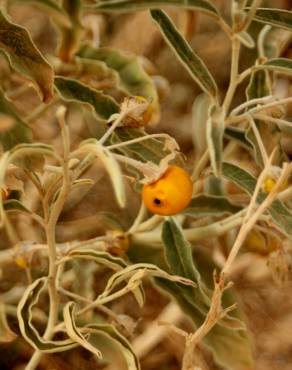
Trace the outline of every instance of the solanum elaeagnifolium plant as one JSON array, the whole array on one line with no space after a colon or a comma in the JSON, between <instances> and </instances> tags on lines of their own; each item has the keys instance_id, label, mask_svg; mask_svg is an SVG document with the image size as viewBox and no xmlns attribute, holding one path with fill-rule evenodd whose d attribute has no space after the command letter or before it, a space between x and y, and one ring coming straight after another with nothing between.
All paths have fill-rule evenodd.
<instances>
[{"instance_id":1,"label":"solanum elaeagnifolium plant","mask_svg":"<svg viewBox=\"0 0 292 370\"><path fill-rule=\"evenodd\" d=\"M243 0L225 2L206 0L83 0L1 1L0 18L1 79L0 102L0 182L1 268L0 339L7 353L0 359L1 368L48 369L126 369L133 370L144 369L215 369L250 370L263 367L255 350L256 330L249 322L250 313L242 308L243 297L230 286L254 267L257 271L249 285L253 290L258 278L274 277L278 283L289 278L292 230L291 149L292 145L291 96L292 62L291 58L292 13L281 0L275 9L275 1ZM193 38L200 29L201 19L205 27L202 32L213 29L231 53L220 67L229 83L221 83L203 55L207 45L216 64L219 47L211 39L198 50ZM122 32L135 16L145 21L145 38L136 47L146 41L150 52L145 56L132 53L130 39L137 30ZM180 100L175 128L167 126L169 113ZM164 77L157 53L166 51L168 74ZM175 82L181 75L180 88L194 93L177 94ZM187 138L187 145L180 146L180 129ZM169 336L182 345L174 348ZM275 283L267 279L269 289ZM183 107L184 120L179 119Z\"/></svg>"}]
</instances>

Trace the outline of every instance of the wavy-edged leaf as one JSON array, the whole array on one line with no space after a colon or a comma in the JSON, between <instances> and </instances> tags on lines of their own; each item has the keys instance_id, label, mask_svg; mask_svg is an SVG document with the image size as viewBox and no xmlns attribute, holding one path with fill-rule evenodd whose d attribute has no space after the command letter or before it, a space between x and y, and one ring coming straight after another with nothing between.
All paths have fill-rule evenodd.
<instances>
[{"instance_id":1,"label":"wavy-edged leaf","mask_svg":"<svg viewBox=\"0 0 292 370\"><path fill-rule=\"evenodd\" d=\"M46 102L50 101L53 96L53 86L54 72L52 68L48 63L34 44L27 30L20 26L10 22L6 18L0 10L0 48L4 52L13 68L31 80L36 87L43 101Z\"/></svg>"},{"instance_id":2,"label":"wavy-edged leaf","mask_svg":"<svg viewBox=\"0 0 292 370\"><path fill-rule=\"evenodd\" d=\"M92 353L98 358L102 358L102 355L100 351L94 346L89 343L86 338L77 327L75 321L74 313L75 309L75 303L73 302L68 302L65 306L63 312L64 321L66 329L66 331L69 337L75 342Z\"/></svg>"},{"instance_id":3,"label":"wavy-edged leaf","mask_svg":"<svg viewBox=\"0 0 292 370\"><path fill-rule=\"evenodd\" d=\"M36 280L28 286L19 302L17 309L17 315L19 323L20 330L22 334L25 339L31 346L37 350L48 353L65 351L75 347L77 345L69 339L66 340L56 341L45 340L45 339L41 337L37 330L33 325L32 320L33 317L32 312L33 307L38 301L41 292L44 288L47 283L47 278L42 277Z\"/></svg>"},{"instance_id":4,"label":"wavy-edged leaf","mask_svg":"<svg viewBox=\"0 0 292 370\"><path fill-rule=\"evenodd\" d=\"M94 155L99 158L105 167L110 177L115 193L118 204L122 207L124 207L126 202L126 195L122 172L120 167L118 163L115 159L112 153L107 148L100 144L97 140L93 139L88 139L80 144L80 149L84 151Z\"/></svg>"},{"instance_id":5,"label":"wavy-edged leaf","mask_svg":"<svg viewBox=\"0 0 292 370\"><path fill-rule=\"evenodd\" d=\"M140 264L135 264L127 267L111 276L107 283L106 287L103 293L98 297L103 297L107 295L118 285L123 281L128 280L134 277L134 279L142 280L146 276L157 277L190 286L194 286L195 284L192 279L185 277L181 275L180 276L176 274L172 275L169 274L155 265L146 263L138 263Z\"/></svg>"},{"instance_id":6,"label":"wavy-edged leaf","mask_svg":"<svg viewBox=\"0 0 292 370\"><path fill-rule=\"evenodd\" d=\"M11 127L6 130L0 130L0 141L2 145L4 150L8 150L18 144L22 143L27 142L27 143L32 141L32 133L30 128L26 124L20 117L16 109L12 103L6 98L2 90L0 88L0 113L11 118L15 122L13 122Z\"/></svg>"},{"instance_id":7,"label":"wavy-edged leaf","mask_svg":"<svg viewBox=\"0 0 292 370\"><path fill-rule=\"evenodd\" d=\"M292 60L287 58L273 58L262 64L259 64L253 67L254 70L261 69L280 73L290 75L292 75Z\"/></svg>"},{"instance_id":8,"label":"wavy-edged leaf","mask_svg":"<svg viewBox=\"0 0 292 370\"><path fill-rule=\"evenodd\" d=\"M167 154L171 154L169 150L165 149L165 139L161 138L145 138L145 140L125 146L115 149L119 152L129 157L145 162L150 161L158 165L163 157L164 158ZM110 139L112 144L116 144L135 139L145 137L146 133L143 129L127 128L116 128Z\"/></svg>"},{"instance_id":9,"label":"wavy-edged leaf","mask_svg":"<svg viewBox=\"0 0 292 370\"><path fill-rule=\"evenodd\" d=\"M173 50L178 58L188 71L192 77L203 90L207 93L216 98L217 97L218 89L215 81L211 74L204 63L200 58L192 49L185 39L179 32L169 17L161 10L151 10L151 14L152 18L156 21L161 31L172 50Z\"/></svg>"},{"instance_id":10,"label":"wavy-edged leaf","mask_svg":"<svg viewBox=\"0 0 292 370\"><path fill-rule=\"evenodd\" d=\"M77 54L79 57L101 61L105 63L108 67L117 72L120 80L120 87L127 93L134 96L142 96L152 101L157 105L158 99L157 91L151 78L144 70L137 57L135 56L128 55L116 49L103 47L98 49L88 44L84 44Z\"/></svg>"},{"instance_id":11,"label":"wavy-edged leaf","mask_svg":"<svg viewBox=\"0 0 292 370\"><path fill-rule=\"evenodd\" d=\"M223 196L219 196L204 194L200 194L193 198L187 208L182 213L196 217L207 216L217 216L225 214L231 214L239 211L243 208L231 202L227 197Z\"/></svg>"},{"instance_id":12,"label":"wavy-edged leaf","mask_svg":"<svg viewBox=\"0 0 292 370\"><path fill-rule=\"evenodd\" d=\"M208 148L212 167L215 177L220 177L221 173L222 160L223 154L223 138L225 126L224 123L224 113L222 109L214 105L209 112L209 116L206 127L207 143Z\"/></svg>"},{"instance_id":13,"label":"wavy-edged leaf","mask_svg":"<svg viewBox=\"0 0 292 370\"><path fill-rule=\"evenodd\" d=\"M113 256L113 255L104 251L98 251L90 249L86 249L86 245L81 249L75 249L71 252L68 255L69 258L83 259L87 260L94 261L99 264L105 265L113 270L120 270L128 266L128 265L122 258Z\"/></svg>"},{"instance_id":14,"label":"wavy-edged leaf","mask_svg":"<svg viewBox=\"0 0 292 370\"><path fill-rule=\"evenodd\" d=\"M17 338L17 335L11 330L7 321L6 313L5 308L5 304L2 302L0 302L0 343L9 343L13 341Z\"/></svg>"},{"instance_id":15,"label":"wavy-edged leaf","mask_svg":"<svg viewBox=\"0 0 292 370\"><path fill-rule=\"evenodd\" d=\"M206 150L207 146L207 138L206 134L207 126L207 122L210 115L210 110L213 105L213 101L211 97L206 93L202 93L197 96L193 104L192 111L192 137L194 146L198 157Z\"/></svg>"},{"instance_id":16,"label":"wavy-edged leaf","mask_svg":"<svg viewBox=\"0 0 292 370\"><path fill-rule=\"evenodd\" d=\"M224 177L232 181L249 194L252 195L254 191L256 184L256 178L254 177L248 172L239 167L234 164L228 162L224 162L222 168L222 173ZM276 199L272 203L268 208L269 213L270 213L273 220L288 236L292 236L292 212L280 201ZM267 195L261 191L258 196L257 201L261 203L265 199Z\"/></svg>"},{"instance_id":17,"label":"wavy-edged leaf","mask_svg":"<svg viewBox=\"0 0 292 370\"><path fill-rule=\"evenodd\" d=\"M102 92L94 89L76 80L62 77L59 76L55 78L55 85L62 99L68 101L80 103L89 105L93 108L96 115L99 118L106 120L113 114L119 112L119 106L117 102L111 97L102 93Z\"/></svg>"},{"instance_id":18,"label":"wavy-edged leaf","mask_svg":"<svg viewBox=\"0 0 292 370\"><path fill-rule=\"evenodd\" d=\"M61 25L66 27L70 27L71 23L69 18L65 11L64 10L56 1L52 0L13 0L13 2L20 4L32 4L41 8L47 11L57 23Z\"/></svg>"},{"instance_id":19,"label":"wavy-edged leaf","mask_svg":"<svg viewBox=\"0 0 292 370\"><path fill-rule=\"evenodd\" d=\"M92 8L98 11L107 12L112 12L117 11L121 12L125 11L125 12L141 10L150 9L154 9L162 7L181 7L200 11L216 18L220 17L218 9L209 1L205 0L184 0L186 1L178 0L101 0L91 7Z\"/></svg>"},{"instance_id":20,"label":"wavy-edged leaf","mask_svg":"<svg viewBox=\"0 0 292 370\"><path fill-rule=\"evenodd\" d=\"M272 8L258 8L254 17L253 20L262 23L271 25L275 27L279 27L288 30L292 31L292 12L287 10Z\"/></svg>"},{"instance_id":21,"label":"wavy-edged leaf","mask_svg":"<svg viewBox=\"0 0 292 370\"><path fill-rule=\"evenodd\" d=\"M140 366L139 361L133 350L131 345L125 337L121 335L118 331L113 325L105 324L91 324L86 327L82 329L83 333L90 334L89 342L98 342L98 338L101 336L111 340L114 344L118 346L127 364L128 370L140 370Z\"/></svg>"}]
</instances>

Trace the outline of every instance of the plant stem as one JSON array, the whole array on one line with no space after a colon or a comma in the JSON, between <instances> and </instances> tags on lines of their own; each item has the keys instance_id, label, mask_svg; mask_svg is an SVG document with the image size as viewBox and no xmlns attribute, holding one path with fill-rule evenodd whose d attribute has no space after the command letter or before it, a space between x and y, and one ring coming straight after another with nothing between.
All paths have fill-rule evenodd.
<instances>
[{"instance_id":1,"label":"plant stem","mask_svg":"<svg viewBox=\"0 0 292 370\"><path fill-rule=\"evenodd\" d=\"M228 111L231 103L237 86L238 84L238 70L239 62L240 46L240 42L237 38L233 38L232 43L232 48L231 65L230 80L228 89L222 106L226 113Z\"/></svg>"},{"instance_id":2,"label":"plant stem","mask_svg":"<svg viewBox=\"0 0 292 370\"><path fill-rule=\"evenodd\" d=\"M239 226L242 222L246 210L243 210L221 221L216 222L210 225L194 228L188 229L184 229L183 232L185 238L190 241L197 241L206 237L219 236L223 234L227 231L235 227ZM155 243L161 243L161 230L156 230L151 232L139 232L132 234L131 238L134 243L152 244L152 247L155 247Z\"/></svg>"},{"instance_id":3,"label":"plant stem","mask_svg":"<svg viewBox=\"0 0 292 370\"><path fill-rule=\"evenodd\" d=\"M63 181L61 189L56 202L54 203L50 213L47 208L44 210L47 223L45 227L49 256L48 290L50 302L48 321L44 335L44 339L51 339L54 333L54 328L58 320L59 297L57 283L58 267L56 263L57 261L57 251L55 237L56 225L64 205L68 193L70 188L70 180L68 164L69 160L70 142L68 128L65 122L65 107L60 107L57 114L61 128L64 149L63 160ZM36 351L24 370L31 370L35 369L41 357L41 352Z\"/></svg>"}]
</instances>

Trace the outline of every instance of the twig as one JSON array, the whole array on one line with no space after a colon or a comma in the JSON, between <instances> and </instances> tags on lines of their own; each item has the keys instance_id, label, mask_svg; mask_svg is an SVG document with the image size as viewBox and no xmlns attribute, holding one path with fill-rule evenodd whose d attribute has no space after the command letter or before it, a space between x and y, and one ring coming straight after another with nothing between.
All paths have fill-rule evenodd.
<instances>
[{"instance_id":1,"label":"twig","mask_svg":"<svg viewBox=\"0 0 292 370\"><path fill-rule=\"evenodd\" d=\"M264 169L258 179L257 184L245 217L240 230L235 241L227 260L222 271L225 275L229 272L230 268L234 261L248 233L266 209L273 201L277 195L278 192L283 183L291 171L292 167L292 164L285 166L275 186L262 203L258 207L256 211L253 210L256 206L257 197L260 190L263 182L270 168L275 153L275 149L271 155Z\"/></svg>"},{"instance_id":2,"label":"twig","mask_svg":"<svg viewBox=\"0 0 292 370\"><path fill-rule=\"evenodd\" d=\"M223 292L231 286L231 284L224 285L224 275L220 273L219 278L214 272L214 289L211 302L210 308L208 313L203 323L194 333L189 335L186 339L186 345L185 352L183 357L182 366L182 370L192 370L194 369L193 365L194 361L193 356L195 348L198 344L219 321L229 312L236 308L236 304L224 309L222 307L221 301Z\"/></svg>"}]
</instances>

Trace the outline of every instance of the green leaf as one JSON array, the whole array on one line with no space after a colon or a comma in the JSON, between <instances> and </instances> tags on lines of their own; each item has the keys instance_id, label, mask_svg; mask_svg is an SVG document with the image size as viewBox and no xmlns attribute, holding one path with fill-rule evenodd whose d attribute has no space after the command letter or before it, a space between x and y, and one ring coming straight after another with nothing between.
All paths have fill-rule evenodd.
<instances>
[{"instance_id":1,"label":"green leaf","mask_svg":"<svg viewBox=\"0 0 292 370\"><path fill-rule=\"evenodd\" d=\"M94 346L90 344L77 327L75 321L74 315L75 307L76 304L73 302L68 302L65 306L63 312L64 321L66 329L66 332L71 339L78 344L92 353L98 358L102 358L102 355L100 351Z\"/></svg>"},{"instance_id":2,"label":"green leaf","mask_svg":"<svg viewBox=\"0 0 292 370\"><path fill-rule=\"evenodd\" d=\"M98 158L99 158L105 167L110 177L115 193L117 201L121 208L125 207L126 199L126 193L123 178L123 174L119 165L110 150L109 150L104 146L99 143L96 139L88 139L80 144L79 148L83 151L87 153L94 154Z\"/></svg>"},{"instance_id":3,"label":"green leaf","mask_svg":"<svg viewBox=\"0 0 292 370\"><path fill-rule=\"evenodd\" d=\"M20 330L25 340L35 349L44 352L48 353L65 351L75 347L77 345L69 339L66 340L56 341L45 340L45 339L41 337L37 330L33 325L32 321L33 317L32 310L35 304L38 302L41 291L43 290L47 283L47 278L42 277L36 280L28 286L19 302L17 309L17 315L19 323Z\"/></svg>"},{"instance_id":4,"label":"green leaf","mask_svg":"<svg viewBox=\"0 0 292 370\"><path fill-rule=\"evenodd\" d=\"M211 97L205 93L201 93L203 94L198 95L195 100L192 109L192 137L195 149L196 149L196 154L198 157L206 150L207 146L207 137L206 133L207 127L207 122L210 115L210 111L213 105L213 101Z\"/></svg>"},{"instance_id":5,"label":"green leaf","mask_svg":"<svg viewBox=\"0 0 292 370\"><path fill-rule=\"evenodd\" d=\"M222 109L218 107L214 106L209 110L209 117L207 121L207 128L206 132L207 138L207 144L209 152L212 168L215 176L219 178L221 174L221 170L223 151L223 138L225 126L224 123L224 113Z\"/></svg>"},{"instance_id":6,"label":"green leaf","mask_svg":"<svg viewBox=\"0 0 292 370\"><path fill-rule=\"evenodd\" d=\"M170 267L171 272L177 275L190 279L199 284L199 274L194 265L192 258L192 249L190 244L185 240L179 227L174 219L172 217L163 224L162 235L162 239L165 246L166 259Z\"/></svg>"},{"instance_id":7,"label":"green leaf","mask_svg":"<svg viewBox=\"0 0 292 370\"><path fill-rule=\"evenodd\" d=\"M199 57L192 49L185 39L179 32L171 20L163 11L159 10L151 10L151 15L158 25L167 42L178 58L188 71L192 77L205 92L209 94L213 97L217 98L218 89L216 84L211 74L204 63Z\"/></svg>"},{"instance_id":8,"label":"green leaf","mask_svg":"<svg viewBox=\"0 0 292 370\"><path fill-rule=\"evenodd\" d=\"M224 162L222 168L222 173L225 178L227 178L235 183L245 191L252 196L256 185L256 178L246 171L239 167L231 163ZM272 203L268 208L268 210L275 224L277 224L288 236L292 236L292 214L290 210L280 201L276 199ZM260 192L257 199L259 203L263 202L267 195L266 193Z\"/></svg>"},{"instance_id":9,"label":"green leaf","mask_svg":"<svg viewBox=\"0 0 292 370\"><path fill-rule=\"evenodd\" d=\"M223 196L219 196L204 194L200 194L193 198L187 208L182 212L185 214L196 217L211 216L217 216L222 215L227 213L231 214L239 211L243 208L237 205L236 205L230 201L227 197Z\"/></svg>"},{"instance_id":10,"label":"green leaf","mask_svg":"<svg viewBox=\"0 0 292 370\"><path fill-rule=\"evenodd\" d=\"M7 211L16 211L28 214L31 214L32 212L26 208L23 204L23 203L16 199L10 199L3 202L4 210Z\"/></svg>"},{"instance_id":11,"label":"green leaf","mask_svg":"<svg viewBox=\"0 0 292 370\"><path fill-rule=\"evenodd\" d=\"M46 102L50 101L53 96L53 86L54 72L52 68L44 58L34 44L27 30L24 28L9 22L0 10L0 47L7 57L12 67L16 69L20 73L24 75L32 81L36 87L43 101Z\"/></svg>"},{"instance_id":12,"label":"green leaf","mask_svg":"<svg viewBox=\"0 0 292 370\"><path fill-rule=\"evenodd\" d=\"M52 0L11 0L14 2L22 5L23 4L32 4L41 8L47 11L57 23L66 27L70 27L71 23L69 18L65 11L64 10L56 1Z\"/></svg>"},{"instance_id":13,"label":"green leaf","mask_svg":"<svg viewBox=\"0 0 292 370\"><path fill-rule=\"evenodd\" d=\"M202 314L207 314L210 302L209 293L201 279L200 275L194 263L192 256L192 249L191 245L184 237L180 228L174 219L171 218L163 224L162 233L162 238L165 248L165 254L167 263L171 273L187 278L193 281L197 284L196 290L191 287L177 287L176 289L181 292L185 299L192 302L195 301L195 305Z\"/></svg>"},{"instance_id":14,"label":"green leaf","mask_svg":"<svg viewBox=\"0 0 292 370\"><path fill-rule=\"evenodd\" d=\"M75 259L75 258L79 259L83 259L93 261L97 262L96 263L104 265L114 270L120 270L128 266L128 265L122 258L116 257L104 251L98 251L90 249L86 249L86 244L82 246L82 249L75 249L66 256L65 259L67 259L67 257Z\"/></svg>"},{"instance_id":15,"label":"green leaf","mask_svg":"<svg viewBox=\"0 0 292 370\"><path fill-rule=\"evenodd\" d=\"M266 62L262 64L259 64L253 67L254 70L263 69L269 71L271 71L289 75L292 75L292 60L287 58L273 58L275 59L271 59Z\"/></svg>"},{"instance_id":16,"label":"green leaf","mask_svg":"<svg viewBox=\"0 0 292 370\"><path fill-rule=\"evenodd\" d=\"M14 121L12 127L5 130L0 130L0 141L5 151L10 149L16 145L22 143L27 142L31 142L32 136L31 130L20 117L14 106L5 96L2 90L0 88L0 113L6 116L11 117Z\"/></svg>"},{"instance_id":17,"label":"green leaf","mask_svg":"<svg viewBox=\"0 0 292 370\"><path fill-rule=\"evenodd\" d=\"M249 84L246 90L246 95L249 100L262 97L271 95L271 85L269 75L267 71L268 70L259 70L253 72L250 79Z\"/></svg>"},{"instance_id":18,"label":"green leaf","mask_svg":"<svg viewBox=\"0 0 292 370\"><path fill-rule=\"evenodd\" d=\"M292 12L287 10L272 8L258 8L254 17L253 20L262 23L271 25L275 27L279 27L288 30L292 31Z\"/></svg>"},{"instance_id":19,"label":"green leaf","mask_svg":"<svg viewBox=\"0 0 292 370\"><path fill-rule=\"evenodd\" d=\"M262 155L258 141L251 126L250 126L246 129L245 134L246 140L249 142L253 150L254 157L257 164L262 167L264 166L264 159ZM259 124L256 120L254 125L259 126Z\"/></svg>"},{"instance_id":20,"label":"green leaf","mask_svg":"<svg viewBox=\"0 0 292 370\"><path fill-rule=\"evenodd\" d=\"M139 361L132 348L130 344L125 337L121 335L113 325L105 324L92 324L82 329L84 333L90 334L89 341L94 342L98 341L98 337L105 337L116 344L120 350L125 359L127 364L128 370L140 370L140 366Z\"/></svg>"},{"instance_id":21,"label":"green leaf","mask_svg":"<svg viewBox=\"0 0 292 370\"><path fill-rule=\"evenodd\" d=\"M77 55L82 58L92 59L104 62L108 67L117 72L120 80L120 86L127 94L135 96L142 96L152 101L157 105L158 99L157 92L154 84L152 80L144 70L137 57L124 54L120 51L110 48L101 48L97 49L88 44L82 46Z\"/></svg>"},{"instance_id":22,"label":"green leaf","mask_svg":"<svg viewBox=\"0 0 292 370\"><path fill-rule=\"evenodd\" d=\"M76 80L71 79L62 77L55 77L55 85L62 99L68 101L80 103L84 104L89 105L93 108L96 115L99 118L106 120L113 114L119 112L119 106L117 102L111 97L102 93L102 92L94 89L81 83Z\"/></svg>"},{"instance_id":23,"label":"green leaf","mask_svg":"<svg viewBox=\"0 0 292 370\"><path fill-rule=\"evenodd\" d=\"M144 140L136 143L121 147L116 149L116 151L121 153L126 156L145 162L150 161L156 164L159 164L162 158L171 152L165 149L165 139L151 138ZM117 128L114 132L111 137L111 143L115 144L139 138L145 137L146 133L143 129L127 128Z\"/></svg>"},{"instance_id":24,"label":"green leaf","mask_svg":"<svg viewBox=\"0 0 292 370\"><path fill-rule=\"evenodd\" d=\"M95 10L104 12L125 11L125 12L141 10L149 9L153 9L170 6L173 7L181 7L200 11L214 17L219 18L219 12L217 8L209 1L205 0L184 0L186 1L178 0L106 0L102 0L97 2L97 4L92 6Z\"/></svg>"},{"instance_id":25,"label":"green leaf","mask_svg":"<svg viewBox=\"0 0 292 370\"><path fill-rule=\"evenodd\" d=\"M241 145L247 149L251 149L252 147L252 146L248 140L247 140L245 135L245 131L236 127L229 126L231 127L225 127L224 136L226 136L228 138L238 141Z\"/></svg>"}]
</instances>

